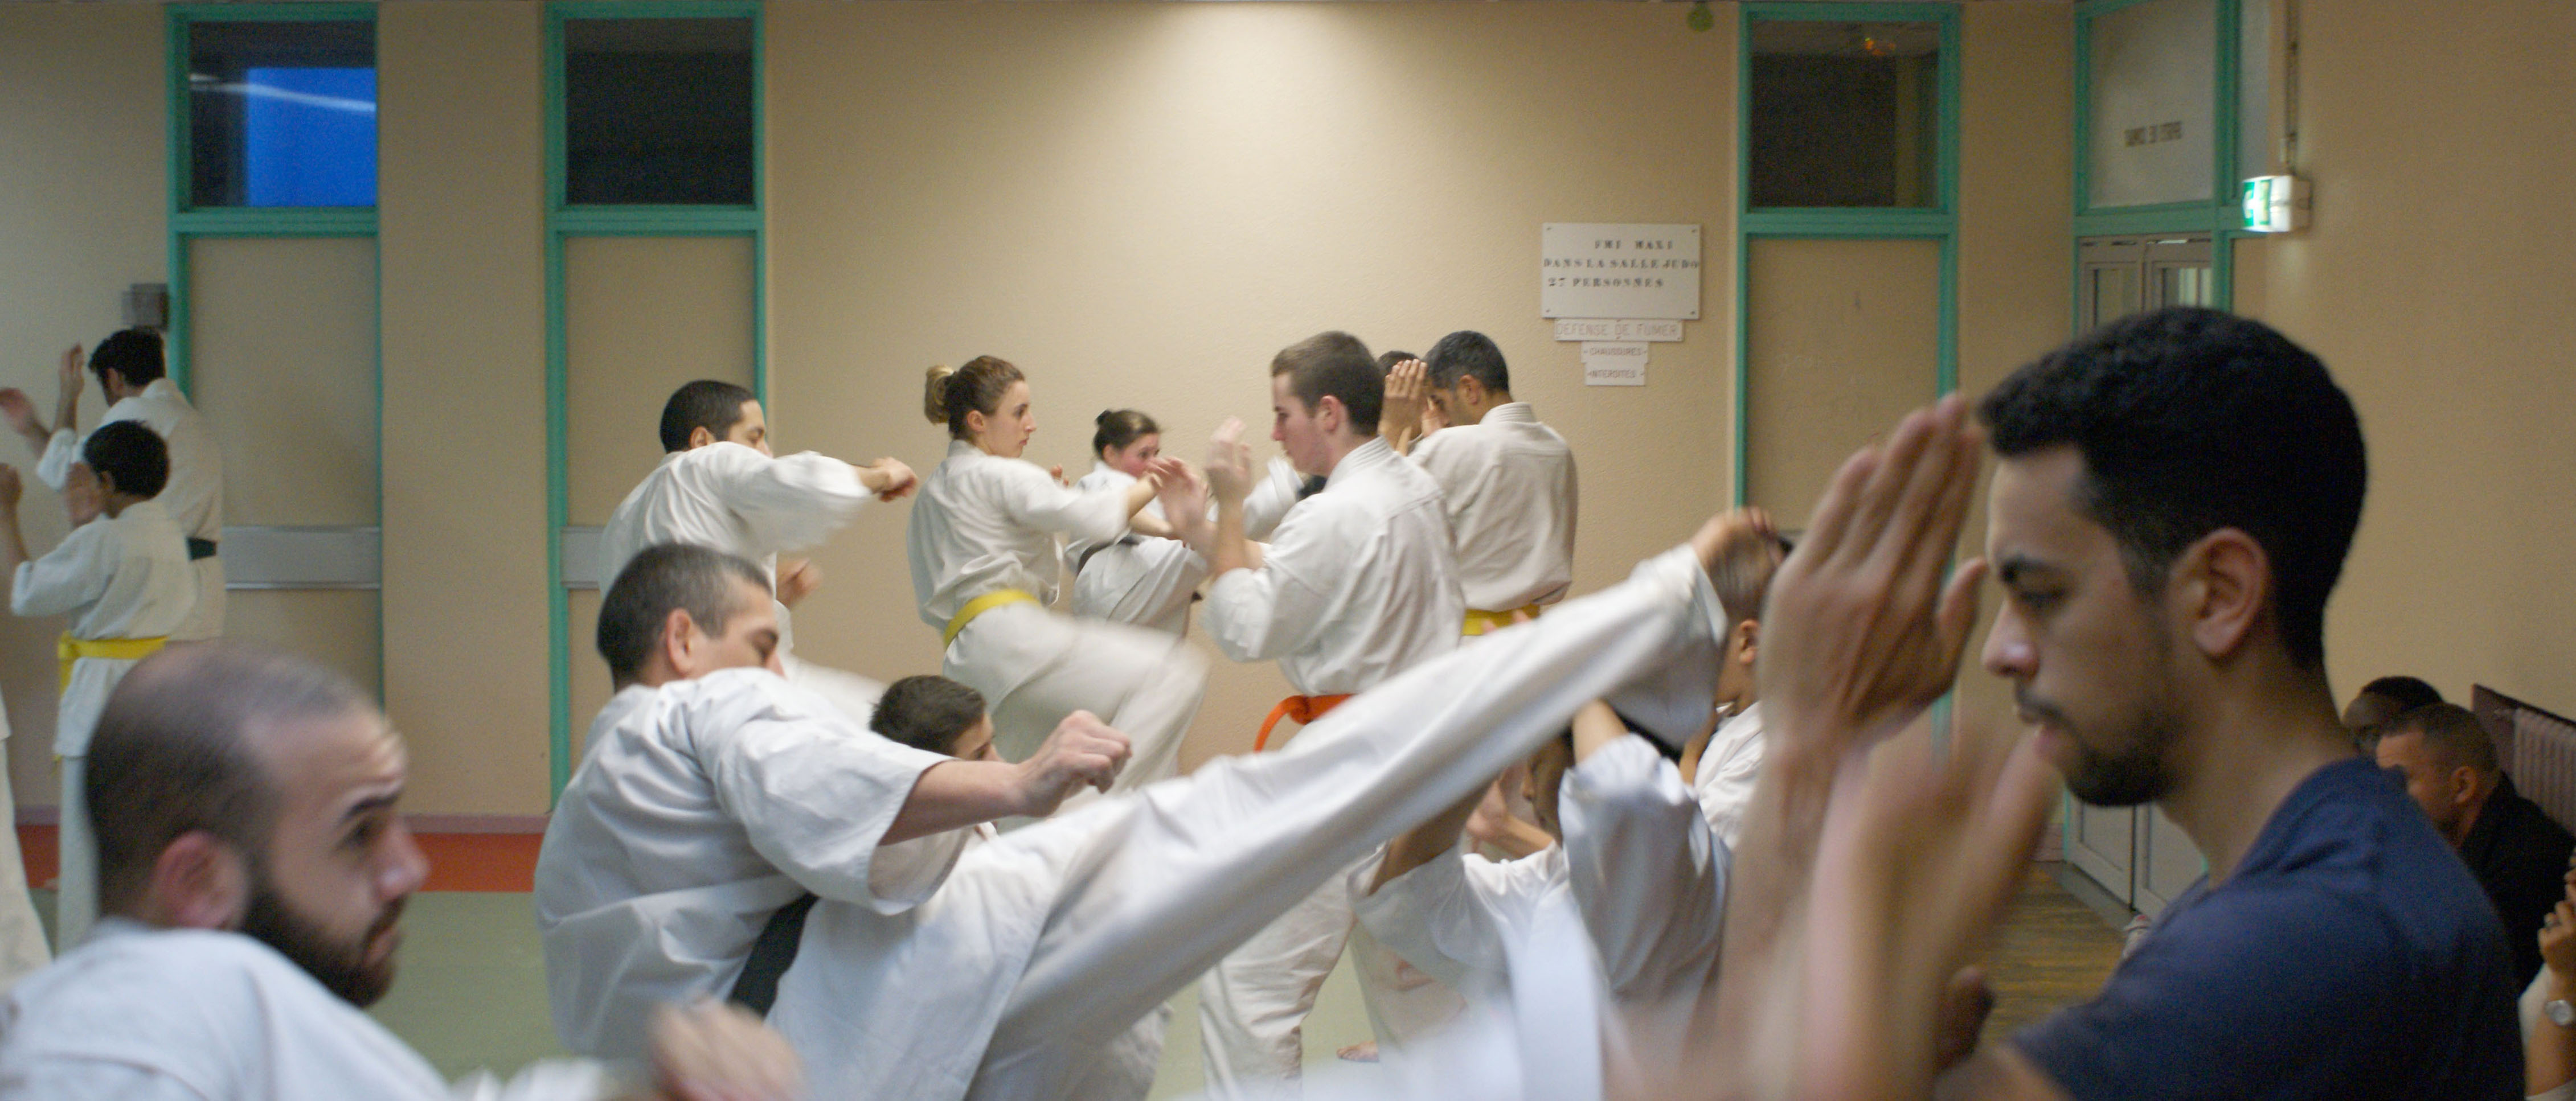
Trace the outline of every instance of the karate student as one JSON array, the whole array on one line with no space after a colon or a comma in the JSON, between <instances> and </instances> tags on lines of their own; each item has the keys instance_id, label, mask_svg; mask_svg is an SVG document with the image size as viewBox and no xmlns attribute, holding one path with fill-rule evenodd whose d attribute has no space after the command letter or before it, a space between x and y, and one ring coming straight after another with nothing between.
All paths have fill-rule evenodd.
<instances>
[{"instance_id":1,"label":"karate student","mask_svg":"<svg viewBox=\"0 0 2576 1101\"><path fill-rule=\"evenodd\" d=\"M137 421L162 438L169 452L169 475L157 499L183 533L195 576L196 599L189 617L169 634L175 642L220 637L226 608L224 571L218 555L223 523L223 467L220 449L207 422L165 374L162 337L155 329L134 328L115 332L102 341L86 362L110 404L99 424ZM59 393L55 423L48 429L25 393L14 388L0 390L0 414L38 452L37 479L65 494L74 526L87 523L97 513L95 478L81 463L86 438L77 434L76 419L82 382L81 349L77 345L63 354L58 375Z\"/></svg>"},{"instance_id":2,"label":"karate student","mask_svg":"<svg viewBox=\"0 0 2576 1101\"><path fill-rule=\"evenodd\" d=\"M54 747L63 779L59 841L60 864L56 943L73 946L87 932L96 912L95 849L84 804L83 768L92 731L117 682L141 659L161 649L191 612L198 588L183 534L156 498L167 480L168 452L162 440L142 423L128 420L102 425L82 444L82 462L96 474L102 518L74 528L52 552L31 561L16 514L23 488L14 469L0 466L0 568L11 573L10 609L19 616L70 615L73 622L58 642L61 693Z\"/></svg>"},{"instance_id":3,"label":"karate student","mask_svg":"<svg viewBox=\"0 0 2576 1101\"><path fill-rule=\"evenodd\" d=\"M1150 782L1175 771L1180 742L1204 695L1205 663L1174 635L1049 612L1057 594L1059 536L1094 542L1114 541L1131 531L1168 537L1170 528L1143 510L1175 462L1149 461L1144 476L1122 486L1078 491L1021 456L1036 427L1028 385L1019 367L984 355L956 369L932 368L925 384L925 415L950 433L947 455L927 478L909 519L908 556L920 617L942 635L944 675L977 689L989 703L1002 753L1017 758L1072 712L1090 711L1133 740L1135 758L1117 782L1120 787Z\"/></svg>"},{"instance_id":4,"label":"karate student","mask_svg":"<svg viewBox=\"0 0 2576 1101\"><path fill-rule=\"evenodd\" d=\"M541 1062L505 1086L480 1073L451 1086L420 1056L362 1011L391 988L405 902L423 884L429 867L397 810L408 770L405 749L380 712L340 676L304 661L234 643L179 648L145 661L126 678L100 718L88 782L101 853L102 923L88 941L11 989L0 1007L0 1099L115 1098L227 1101L338 1099L541 1101L637 1096L596 1063ZM746 1015L707 1008L667 1015L658 1027L647 1096L662 1098L786 1098L802 1096L793 1052Z\"/></svg>"},{"instance_id":5,"label":"karate student","mask_svg":"<svg viewBox=\"0 0 2576 1101\"><path fill-rule=\"evenodd\" d=\"M1403 367L1390 376L1385 427L1441 488L1457 551L1460 580L1468 605L1463 633L1476 636L1506 623L1515 609L1532 614L1562 598L1570 585L1577 512L1577 478L1574 458L1562 437L1537 419L1529 405L1512 398L1505 359L1490 337L1470 330L1445 335L1418 366ZM1413 441L1402 439L1419 416L1425 395L1453 426Z\"/></svg>"},{"instance_id":6,"label":"karate student","mask_svg":"<svg viewBox=\"0 0 2576 1101\"><path fill-rule=\"evenodd\" d=\"M1681 709L1708 707L1717 611L1702 572L1715 540L1713 524L1684 547L1642 563L1629 581L1376 686L1319 721L1282 752L1222 758L1195 771L970 846L937 894L902 916L828 900L816 905L769 1020L798 1047L820 1096L906 1101L967 1098L1142 1098L1151 1085L1151 1054L1119 1039L1184 984L1394 833L1468 794L1561 727L1583 702L1640 681L1689 696ZM1670 668L1685 676L1657 683L1651 675Z\"/></svg>"},{"instance_id":7,"label":"karate student","mask_svg":"<svg viewBox=\"0 0 2576 1101\"><path fill-rule=\"evenodd\" d=\"M778 458L771 449L763 408L748 389L721 381L699 380L682 385L666 402L658 430L667 456L618 506L599 535L599 577L603 585L614 579L629 560L648 546L674 542L706 546L758 562L770 576L780 609L783 666L790 679L822 694L862 721L881 685L867 678L797 660L786 612L819 584L819 571L805 560L780 560L780 554L820 545L872 497L890 502L909 494L917 481L907 465L887 457L859 466L809 451Z\"/></svg>"},{"instance_id":8,"label":"karate student","mask_svg":"<svg viewBox=\"0 0 2576 1101\"><path fill-rule=\"evenodd\" d=\"M1204 624L1221 651L1237 662L1275 659L1295 694L1272 711L1255 741L1262 748L1282 717L1312 723L1355 694L1455 648L1464 604L1438 485L1377 437L1384 375L1359 339L1329 331L1284 349L1272 361L1273 433L1300 475L1326 477L1325 489L1292 506L1266 546L1243 534L1253 471L1232 419L1219 429L1210 454L1205 491L1216 498L1215 520L1208 522L1195 479L1180 479L1165 506L1211 565ZM1210 1083L1219 1090L1297 1077L1302 1057L1302 1021L1353 928L1347 883L1333 876L1316 893L1211 971L1201 989L1202 1029ZM1402 1012L1396 991L1377 985L1375 1014ZM1399 1040L1410 1021L1390 1023Z\"/></svg>"},{"instance_id":9,"label":"karate student","mask_svg":"<svg viewBox=\"0 0 2576 1101\"><path fill-rule=\"evenodd\" d=\"M794 941L763 933L773 921L791 927L810 895L842 900L893 915L934 892L967 839L958 829L1003 816L1048 814L1073 790L1108 786L1128 754L1125 738L1077 715L1020 764L958 760L897 745L862 729L845 711L779 677L776 667L777 624L764 570L748 560L692 545L663 544L634 557L603 599L597 642L619 689L591 726L581 762L552 815L535 873L535 901L557 1034L575 1052L621 1056L640 1052L654 1005L724 996L757 1006L786 960L754 954L756 944L792 957Z\"/></svg>"},{"instance_id":10,"label":"karate student","mask_svg":"<svg viewBox=\"0 0 2576 1101\"><path fill-rule=\"evenodd\" d=\"M1071 610L1075 616L1136 625L1176 636L1186 633L1197 588L1206 575L1206 561L1179 541L1129 532L1114 540L1068 539L1063 554L1067 572L1074 575ZM1150 416L1138 410L1108 410L1095 417L1094 469L1073 484L1073 490L1085 493L1128 486L1147 474L1160 454L1161 429ZM1145 513L1161 517L1159 501L1146 505Z\"/></svg>"},{"instance_id":11,"label":"karate student","mask_svg":"<svg viewBox=\"0 0 2576 1101\"><path fill-rule=\"evenodd\" d=\"M1740 841L1743 819L1751 804L1765 748L1756 669L1759 653L1760 619L1770 580L1789 551L1788 543L1770 531L1764 515L1764 537L1731 542L1712 571L1713 583L1730 620L1718 676L1718 701L1723 713L1713 718L1713 726L1687 744L1679 763L1709 824L1730 848Z\"/></svg>"}]
</instances>

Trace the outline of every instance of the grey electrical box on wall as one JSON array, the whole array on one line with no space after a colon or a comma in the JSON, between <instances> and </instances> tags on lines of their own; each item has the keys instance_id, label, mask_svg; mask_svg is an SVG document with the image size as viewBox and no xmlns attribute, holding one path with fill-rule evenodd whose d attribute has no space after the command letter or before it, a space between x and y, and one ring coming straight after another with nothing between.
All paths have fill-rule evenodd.
<instances>
[{"instance_id":1,"label":"grey electrical box on wall","mask_svg":"<svg viewBox=\"0 0 2576 1101\"><path fill-rule=\"evenodd\" d=\"M140 283L131 285L122 295L122 312L124 324L128 327L150 328L157 330L166 329L168 322L168 286L162 283Z\"/></svg>"}]
</instances>

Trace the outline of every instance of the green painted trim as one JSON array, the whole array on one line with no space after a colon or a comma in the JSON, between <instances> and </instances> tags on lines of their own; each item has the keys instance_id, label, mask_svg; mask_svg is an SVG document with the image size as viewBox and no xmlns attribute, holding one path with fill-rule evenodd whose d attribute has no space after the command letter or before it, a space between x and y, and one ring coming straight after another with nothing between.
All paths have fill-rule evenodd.
<instances>
[{"instance_id":1,"label":"green painted trim","mask_svg":"<svg viewBox=\"0 0 2576 1101\"><path fill-rule=\"evenodd\" d=\"M191 236L367 236L377 233L378 215L376 208L244 208L199 209L173 212L170 217L171 231Z\"/></svg>"},{"instance_id":2,"label":"green painted trim","mask_svg":"<svg viewBox=\"0 0 2576 1101\"><path fill-rule=\"evenodd\" d=\"M2195 204L2186 208L2174 210L2141 210L2080 215L2073 220L2073 230L2078 237L2093 237L2117 235L2148 235L2172 233L2210 233L2218 228L2217 215L2211 208Z\"/></svg>"},{"instance_id":3,"label":"green painted trim","mask_svg":"<svg viewBox=\"0 0 2576 1101\"><path fill-rule=\"evenodd\" d=\"M563 583L562 532L569 524L568 451L568 336L565 247L569 237L651 237L742 236L750 239L753 258L752 372L754 393L767 403L766 151L765 21L755 0L558 0L547 5L543 47L545 209L547 497L550 800L561 796L572 772L570 675L569 592ZM564 202L566 179L564 24L572 19L640 19L645 18L749 18L752 22L754 204L747 206L568 205Z\"/></svg>"},{"instance_id":4,"label":"green painted trim","mask_svg":"<svg viewBox=\"0 0 2576 1101\"><path fill-rule=\"evenodd\" d=\"M2154 0L2086 0L2076 5L2079 17L2088 18L2147 3Z\"/></svg>"},{"instance_id":5,"label":"green painted trim","mask_svg":"<svg viewBox=\"0 0 2576 1101\"><path fill-rule=\"evenodd\" d=\"M187 8L171 7L165 15L166 176L165 211L168 258L165 276L169 297L165 350L165 371L183 394L190 394L188 330L189 320L187 242L176 226L191 190L191 116L187 85L190 52Z\"/></svg>"},{"instance_id":6,"label":"green painted trim","mask_svg":"<svg viewBox=\"0 0 2576 1101\"><path fill-rule=\"evenodd\" d=\"M1950 394L1958 387L1958 194L1964 51L1959 12L1951 5L1799 2L1741 4L1738 23L1735 177L1739 228L1735 238L1733 502L1742 507L1749 497L1749 378L1750 244L1757 239L1802 239L1935 240L1939 246L1934 395ZM1758 20L1933 22L1940 36L1940 67L1937 73L1936 206L1928 208L1751 208L1749 183L1752 28ZM1936 721L1946 720L1946 698L1936 709Z\"/></svg>"},{"instance_id":7,"label":"green painted trim","mask_svg":"<svg viewBox=\"0 0 2576 1101\"><path fill-rule=\"evenodd\" d=\"M1743 213L1739 221L1744 233L1756 236L1862 238L1924 238L1945 236L1956 232L1956 217L1937 211L1879 211L1875 210L1770 208Z\"/></svg>"},{"instance_id":8,"label":"green painted trim","mask_svg":"<svg viewBox=\"0 0 2576 1101\"><path fill-rule=\"evenodd\" d=\"M547 484L546 489L547 525L545 531L548 589L550 809L570 780L569 594L563 583L562 531L568 524L568 464L567 328L565 278L565 234L550 229L545 236L546 321L545 374Z\"/></svg>"},{"instance_id":9,"label":"green painted trim","mask_svg":"<svg viewBox=\"0 0 2576 1101\"><path fill-rule=\"evenodd\" d=\"M171 18L194 22L326 22L355 21L374 22L377 16L376 5L363 3L220 3L208 4L173 5L168 8Z\"/></svg>"}]
</instances>

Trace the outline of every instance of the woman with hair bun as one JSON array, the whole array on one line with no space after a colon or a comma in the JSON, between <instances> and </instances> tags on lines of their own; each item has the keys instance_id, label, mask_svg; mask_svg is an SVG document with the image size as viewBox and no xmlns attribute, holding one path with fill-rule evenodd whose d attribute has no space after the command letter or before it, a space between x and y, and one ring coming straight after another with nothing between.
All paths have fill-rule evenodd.
<instances>
[{"instance_id":1,"label":"woman with hair bun","mask_svg":"<svg viewBox=\"0 0 2576 1101\"><path fill-rule=\"evenodd\" d=\"M1075 575L1071 609L1075 616L1137 625L1175 636L1187 634L1190 606L1207 571L1205 559L1178 540L1131 533L1110 541L1068 539L1064 553L1066 570ZM1126 488L1148 475L1159 456L1160 428L1150 415L1137 410L1107 410L1095 417L1094 469L1073 484L1077 492ZM1161 520L1160 503L1148 504L1146 513Z\"/></svg>"},{"instance_id":2,"label":"woman with hair bun","mask_svg":"<svg viewBox=\"0 0 2576 1101\"><path fill-rule=\"evenodd\" d=\"M1028 384L1019 367L985 355L954 369L932 367L926 384L925 415L952 437L946 458L926 476L909 520L908 557L921 618L943 634L943 674L979 691L988 702L997 744L1011 760L1025 759L1071 711L1089 711L1129 737L1132 754L1113 791L1149 783L1175 772L1179 744L1204 695L1205 662L1172 635L1050 612L1057 593L1058 537L1094 544L1114 543L1134 531L1165 538L1173 533L1154 513L1141 514L1166 477L1182 473L1178 462L1151 457L1122 484L1075 488L1021 456L1035 427Z\"/></svg>"}]
</instances>

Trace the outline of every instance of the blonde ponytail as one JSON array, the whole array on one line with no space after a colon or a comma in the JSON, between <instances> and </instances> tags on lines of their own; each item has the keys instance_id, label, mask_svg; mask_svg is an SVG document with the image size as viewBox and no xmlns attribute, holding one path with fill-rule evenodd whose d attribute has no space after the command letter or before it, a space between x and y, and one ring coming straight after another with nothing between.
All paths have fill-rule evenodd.
<instances>
[{"instance_id":1,"label":"blonde ponytail","mask_svg":"<svg viewBox=\"0 0 2576 1101\"><path fill-rule=\"evenodd\" d=\"M951 420L948 410L948 381L955 373L955 368L944 365L935 365L928 368L924 412L930 423L946 426Z\"/></svg>"}]
</instances>

